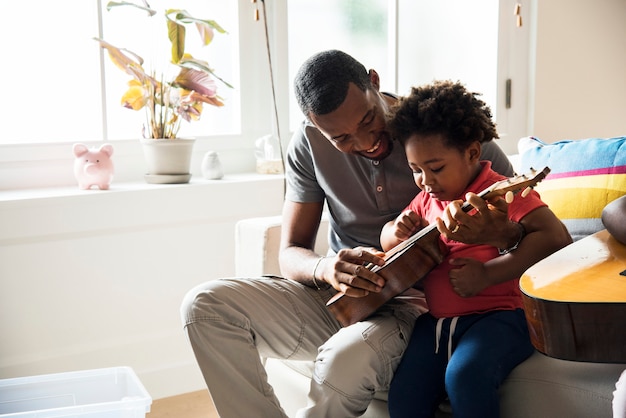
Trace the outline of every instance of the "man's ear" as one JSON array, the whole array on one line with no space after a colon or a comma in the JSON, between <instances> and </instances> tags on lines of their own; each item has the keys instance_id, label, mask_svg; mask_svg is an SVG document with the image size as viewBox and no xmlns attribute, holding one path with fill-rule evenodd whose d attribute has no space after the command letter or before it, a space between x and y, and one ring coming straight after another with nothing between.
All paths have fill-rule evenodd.
<instances>
[{"instance_id":1,"label":"man's ear","mask_svg":"<svg viewBox=\"0 0 626 418\"><path fill-rule=\"evenodd\" d=\"M373 69L368 70L368 74L370 78L372 86L374 87L376 91L379 91L380 87L380 79L378 73Z\"/></svg>"}]
</instances>

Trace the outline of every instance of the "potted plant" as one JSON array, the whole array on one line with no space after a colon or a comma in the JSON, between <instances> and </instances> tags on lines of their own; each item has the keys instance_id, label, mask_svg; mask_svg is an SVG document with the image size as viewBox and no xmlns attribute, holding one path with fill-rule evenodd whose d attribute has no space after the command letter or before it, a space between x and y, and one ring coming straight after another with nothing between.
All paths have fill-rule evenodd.
<instances>
[{"instance_id":1,"label":"potted plant","mask_svg":"<svg viewBox=\"0 0 626 418\"><path fill-rule=\"evenodd\" d=\"M144 110L146 118L142 131L142 143L148 167L147 181L158 183L187 183L191 176L189 168L194 140L177 138L178 133L183 120L189 122L200 119L204 104L220 107L225 104L217 93L216 79L232 89L230 84L217 76L207 62L193 57L185 52L186 26L193 24L197 29L204 47L211 42L216 32L223 34L227 32L214 20L194 18L187 11L179 9L169 9L164 12L166 26L171 48L171 64L177 71L174 76L169 77L167 69L145 71L143 58L136 53L117 47L99 38L95 38L102 48L106 50L113 63L132 77L128 84L128 89L123 95L121 101L122 106L137 111ZM131 7L145 11L150 19L158 13L150 7L146 0L141 0L141 4L128 1L112 1L107 4L108 11L118 7Z\"/></svg>"}]
</instances>

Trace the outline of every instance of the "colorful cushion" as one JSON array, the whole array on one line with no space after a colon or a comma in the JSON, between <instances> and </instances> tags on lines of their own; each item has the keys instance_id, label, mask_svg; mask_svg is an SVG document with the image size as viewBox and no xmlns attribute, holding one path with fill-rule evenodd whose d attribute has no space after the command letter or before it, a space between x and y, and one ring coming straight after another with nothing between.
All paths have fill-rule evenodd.
<instances>
[{"instance_id":1,"label":"colorful cushion","mask_svg":"<svg viewBox=\"0 0 626 418\"><path fill-rule=\"evenodd\" d=\"M575 241L603 229L601 214L604 207L613 200L626 194L626 137L621 137L604 139L596 138L580 140L567 140L549 144L533 137L526 137L519 140L518 147L521 158L520 167L522 173L528 172L530 168L541 169L546 166L552 169L550 173L536 188L542 199L565 224Z\"/></svg>"}]
</instances>

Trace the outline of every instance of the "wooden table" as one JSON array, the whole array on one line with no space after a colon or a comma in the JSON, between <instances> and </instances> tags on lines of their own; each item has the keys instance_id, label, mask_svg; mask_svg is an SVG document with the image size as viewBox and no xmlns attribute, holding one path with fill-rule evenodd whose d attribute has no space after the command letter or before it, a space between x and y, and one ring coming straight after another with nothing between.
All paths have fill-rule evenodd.
<instances>
[{"instance_id":1,"label":"wooden table","mask_svg":"<svg viewBox=\"0 0 626 418\"><path fill-rule=\"evenodd\" d=\"M594 362L626 363L626 247L613 238L608 231L604 230L576 242L551 255L527 270L519 281L533 345L544 354L561 359Z\"/></svg>"}]
</instances>

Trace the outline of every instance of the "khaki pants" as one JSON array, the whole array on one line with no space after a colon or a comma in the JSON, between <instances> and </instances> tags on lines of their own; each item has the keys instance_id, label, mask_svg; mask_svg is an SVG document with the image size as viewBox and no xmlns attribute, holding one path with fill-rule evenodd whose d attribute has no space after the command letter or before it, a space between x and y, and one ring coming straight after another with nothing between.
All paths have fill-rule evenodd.
<instances>
[{"instance_id":1,"label":"khaki pants","mask_svg":"<svg viewBox=\"0 0 626 418\"><path fill-rule=\"evenodd\" d=\"M220 279L207 282L191 290L186 296L181 307L182 320L199 366L221 418L262 417L273 418L286 416L267 381L267 376L261 358L301 360L315 360L314 376L309 395L309 405L298 412L298 417L349 417L361 415L370 403L374 392L388 389L394 371L405 349L416 318L424 309L424 299L411 300L395 299L365 321L343 328L325 306L326 301L335 293L334 289L319 291L285 279L273 277L252 279Z\"/></svg>"}]
</instances>

